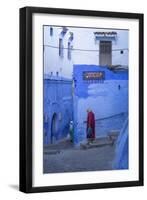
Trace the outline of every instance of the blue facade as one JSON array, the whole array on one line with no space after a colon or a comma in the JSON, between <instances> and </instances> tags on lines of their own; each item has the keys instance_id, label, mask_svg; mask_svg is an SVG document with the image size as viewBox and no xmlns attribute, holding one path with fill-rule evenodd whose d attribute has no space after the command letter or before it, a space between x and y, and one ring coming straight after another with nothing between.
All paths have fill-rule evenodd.
<instances>
[{"instance_id":1,"label":"blue facade","mask_svg":"<svg viewBox=\"0 0 147 200\"><path fill-rule=\"evenodd\" d=\"M83 78L83 72L90 72L88 71L97 72L103 72L105 75L104 81L117 80L128 80L128 71L124 71L114 72L108 69L108 67L93 65L74 65L73 70L74 68L74 72L75 88L75 95L80 97L81 98L85 98L89 96L88 92L88 88L90 84L95 83L97 84L104 83L103 81L99 82L97 80L85 81ZM96 96L98 95L96 94L95 94Z\"/></svg>"},{"instance_id":2,"label":"blue facade","mask_svg":"<svg viewBox=\"0 0 147 200\"><path fill-rule=\"evenodd\" d=\"M72 85L72 80L67 79L59 77L50 77L44 76L44 144L54 143L61 139L65 137L69 134L69 129L70 121L74 120L73 121L74 129L74 136L73 140L75 145L77 145L82 141L86 140L86 131L87 109L91 108L95 115L96 125L96 137L107 135L108 131L112 129L121 129L124 121L128 115L128 71L112 71L106 67L103 67L95 65L73 65L73 72L74 88ZM85 73L94 72L103 73L103 78L97 79L85 79Z\"/></svg>"},{"instance_id":3,"label":"blue facade","mask_svg":"<svg viewBox=\"0 0 147 200\"><path fill-rule=\"evenodd\" d=\"M70 122L72 119L72 81L68 79L58 77L54 77L48 78L50 77L44 77L44 144L48 144L55 143L59 140L65 137L66 137L69 132L69 126Z\"/></svg>"},{"instance_id":4,"label":"blue facade","mask_svg":"<svg viewBox=\"0 0 147 200\"><path fill-rule=\"evenodd\" d=\"M123 122L128 114L128 70L118 71L113 71L103 66L103 67L95 65L74 65L73 69L74 89L73 103L74 119L74 144L78 144L86 139L86 126L87 114L86 110L90 108L94 112L96 121L96 136L98 137L108 133L107 131L111 129L121 129ZM97 79L84 79L84 72L103 73L103 78ZM119 121L123 121L121 122L119 127L113 117L120 116ZM108 120L102 120L106 118Z\"/></svg>"},{"instance_id":5,"label":"blue facade","mask_svg":"<svg viewBox=\"0 0 147 200\"><path fill-rule=\"evenodd\" d=\"M128 156L128 119L126 119L126 121L124 123L119 136L117 142L116 147L115 160L114 158L113 168L116 169L128 169L129 166L128 159L129 161Z\"/></svg>"}]
</instances>

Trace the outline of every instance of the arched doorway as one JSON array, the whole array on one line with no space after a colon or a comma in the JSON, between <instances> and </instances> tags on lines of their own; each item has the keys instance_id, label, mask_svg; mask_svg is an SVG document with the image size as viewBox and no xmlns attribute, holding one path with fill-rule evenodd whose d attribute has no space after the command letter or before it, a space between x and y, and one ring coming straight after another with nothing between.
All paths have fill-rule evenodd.
<instances>
[{"instance_id":1,"label":"arched doorway","mask_svg":"<svg viewBox=\"0 0 147 200\"><path fill-rule=\"evenodd\" d=\"M57 115L58 114L54 113L52 118L51 127L51 142L53 145L55 137L57 132L58 127L57 120Z\"/></svg>"}]
</instances>

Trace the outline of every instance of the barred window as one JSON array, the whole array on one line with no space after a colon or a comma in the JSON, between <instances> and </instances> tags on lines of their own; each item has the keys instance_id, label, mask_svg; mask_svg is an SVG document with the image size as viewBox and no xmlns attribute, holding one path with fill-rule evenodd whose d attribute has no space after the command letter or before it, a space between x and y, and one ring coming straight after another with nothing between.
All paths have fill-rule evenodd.
<instances>
[{"instance_id":1,"label":"barred window","mask_svg":"<svg viewBox=\"0 0 147 200\"><path fill-rule=\"evenodd\" d=\"M68 50L67 55L69 60L71 60L71 48L72 50L71 42L68 42Z\"/></svg>"},{"instance_id":2,"label":"barred window","mask_svg":"<svg viewBox=\"0 0 147 200\"><path fill-rule=\"evenodd\" d=\"M50 36L53 36L53 27L50 27Z\"/></svg>"},{"instance_id":3,"label":"barred window","mask_svg":"<svg viewBox=\"0 0 147 200\"><path fill-rule=\"evenodd\" d=\"M99 64L102 65L111 65L112 63L112 42L110 41L100 41L100 49L99 60Z\"/></svg>"},{"instance_id":4,"label":"barred window","mask_svg":"<svg viewBox=\"0 0 147 200\"><path fill-rule=\"evenodd\" d=\"M63 57L63 48L64 50L63 43L63 39L61 38L59 38L59 56L62 57Z\"/></svg>"}]
</instances>

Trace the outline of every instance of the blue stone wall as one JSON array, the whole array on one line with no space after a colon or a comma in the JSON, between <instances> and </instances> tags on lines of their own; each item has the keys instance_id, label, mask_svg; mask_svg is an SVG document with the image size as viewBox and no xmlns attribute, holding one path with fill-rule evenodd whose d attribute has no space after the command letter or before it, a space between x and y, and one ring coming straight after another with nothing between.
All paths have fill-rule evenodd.
<instances>
[{"instance_id":1,"label":"blue stone wall","mask_svg":"<svg viewBox=\"0 0 147 200\"><path fill-rule=\"evenodd\" d=\"M72 106L73 102L72 101L72 81L67 79L61 78L56 78L54 77L50 78L46 78L45 76L44 81L44 144L56 143L57 142L61 139L65 137L66 137L69 132L69 123L72 119L72 112L73 114ZM56 132L52 133L52 128L53 116L56 116L56 123L55 121L56 127Z\"/></svg>"},{"instance_id":2,"label":"blue stone wall","mask_svg":"<svg viewBox=\"0 0 147 200\"><path fill-rule=\"evenodd\" d=\"M119 71L115 72L110 70L106 67L103 67L95 65L74 65L73 68L74 90L73 102L74 120L74 143L78 145L80 141L86 140L86 131L87 109L91 108L95 115L96 123L96 137L106 135L110 129L121 129L123 122L128 114L128 71ZM89 81L83 79L83 72L87 71L98 72L104 72L105 77L104 81ZM115 119L115 116L120 116L120 119ZM108 120L101 120L105 118ZM112 121L112 116L114 117ZM117 122L120 121L120 123Z\"/></svg>"}]
</instances>

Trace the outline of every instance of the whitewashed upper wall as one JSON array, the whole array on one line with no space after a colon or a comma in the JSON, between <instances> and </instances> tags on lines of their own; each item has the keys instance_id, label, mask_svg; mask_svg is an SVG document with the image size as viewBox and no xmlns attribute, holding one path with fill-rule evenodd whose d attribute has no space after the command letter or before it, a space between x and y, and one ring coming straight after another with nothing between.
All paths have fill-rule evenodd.
<instances>
[{"instance_id":1,"label":"whitewashed upper wall","mask_svg":"<svg viewBox=\"0 0 147 200\"><path fill-rule=\"evenodd\" d=\"M74 36L72 43L74 49L97 50L95 51L88 51L72 50L71 59L70 61L67 57L67 49L64 49L64 54L63 58L59 56L59 42L60 34L62 30L62 27L54 27L53 25L53 34L54 35L50 36L50 26L44 26L44 73L49 75L52 71L55 76L57 71L59 72L59 76L70 78L72 77L73 65L74 64L90 64L99 65L99 41L95 42L94 32L99 31L116 31L117 33L117 39L112 41L112 64L115 65L119 64L128 66L128 50L124 50L122 55L119 51L113 51L116 49L129 49L128 43L129 39L129 31L123 30L98 29L82 28L77 28L67 27L68 29L67 33L61 38L63 38L63 42L64 48L67 48L69 36L69 32L73 32ZM56 48L48 47L52 46Z\"/></svg>"}]
</instances>

